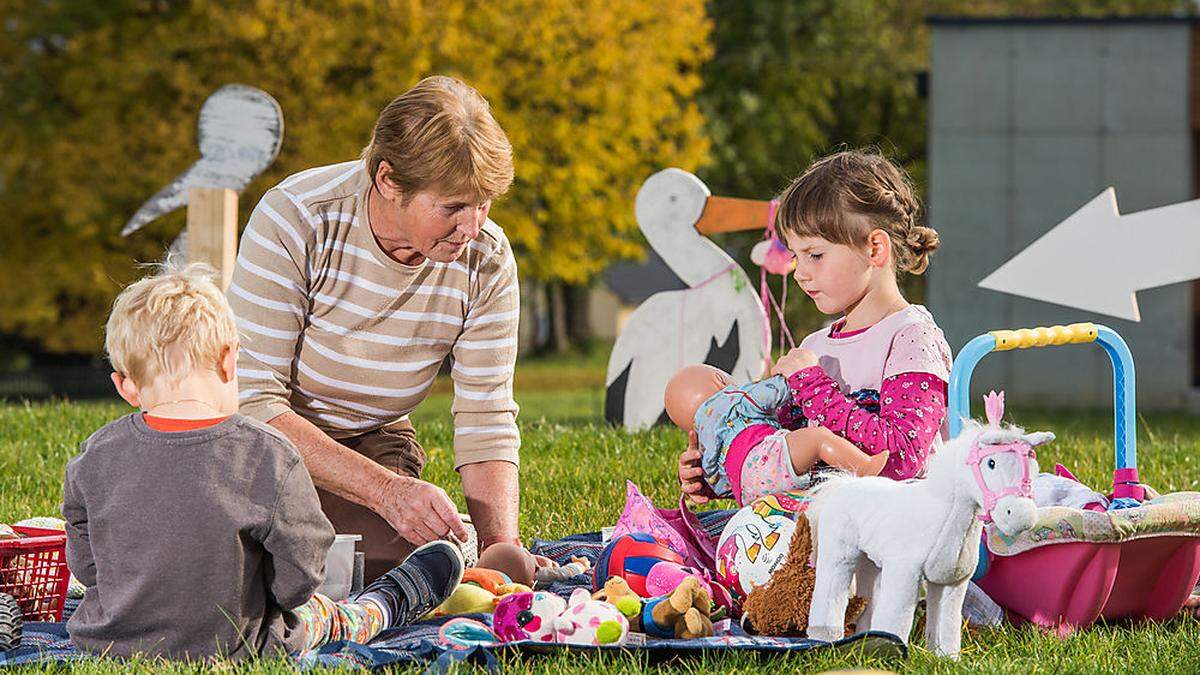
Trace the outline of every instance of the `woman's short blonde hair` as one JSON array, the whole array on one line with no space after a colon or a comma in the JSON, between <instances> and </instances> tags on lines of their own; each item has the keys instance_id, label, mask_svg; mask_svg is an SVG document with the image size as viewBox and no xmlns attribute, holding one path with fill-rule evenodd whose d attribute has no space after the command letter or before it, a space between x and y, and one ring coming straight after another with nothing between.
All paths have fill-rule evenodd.
<instances>
[{"instance_id":1,"label":"woman's short blonde hair","mask_svg":"<svg viewBox=\"0 0 1200 675\"><path fill-rule=\"evenodd\" d=\"M372 177L376 175L381 162L387 161L391 168L390 178L406 201L421 190L435 189L445 195L467 195L480 202L498 197L509 189L514 176L511 144L503 130L493 117L488 103L474 88L452 77L435 76L426 78L387 105L377 120L371 142L363 151L363 158Z\"/></svg>"},{"instance_id":2,"label":"woman's short blonde hair","mask_svg":"<svg viewBox=\"0 0 1200 675\"><path fill-rule=\"evenodd\" d=\"M216 284L216 270L202 262L181 266L169 260L159 273L142 279L126 287L115 300L107 322L105 348L114 370L132 379L141 388L163 375L173 382L181 379L195 369L215 367L224 348L238 343L235 317L224 295Z\"/></svg>"}]
</instances>

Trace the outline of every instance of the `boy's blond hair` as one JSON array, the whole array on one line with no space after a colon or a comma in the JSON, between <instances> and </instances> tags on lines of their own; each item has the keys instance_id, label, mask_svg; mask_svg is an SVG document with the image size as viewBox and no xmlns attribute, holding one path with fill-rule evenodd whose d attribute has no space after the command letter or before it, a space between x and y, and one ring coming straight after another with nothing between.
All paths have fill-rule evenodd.
<instances>
[{"instance_id":1,"label":"boy's blond hair","mask_svg":"<svg viewBox=\"0 0 1200 675\"><path fill-rule=\"evenodd\" d=\"M508 190L514 178L512 147L504 131L492 116L488 102L473 88L461 81L447 76L426 77L387 105L378 117L370 144L363 150L363 157L373 180L381 162L387 161L391 167L390 180L401 192L405 203L420 191L434 188L446 195L468 195L480 201L496 198Z\"/></svg>"},{"instance_id":2,"label":"boy's blond hair","mask_svg":"<svg viewBox=\"0 0 1200 675\"><path fill-rule=\"evenodd\" d=\"M224 348L236 344L238 339L235 317L225 297L216 284L217 272L203 262L181 266L169 260L158 273L135 282L124 289L115 300L106 327L105 347L113 369L131 379L141 388L158 378L164 376L176 383L194 369L214 367Z\"/></svg>"}]
</instances>

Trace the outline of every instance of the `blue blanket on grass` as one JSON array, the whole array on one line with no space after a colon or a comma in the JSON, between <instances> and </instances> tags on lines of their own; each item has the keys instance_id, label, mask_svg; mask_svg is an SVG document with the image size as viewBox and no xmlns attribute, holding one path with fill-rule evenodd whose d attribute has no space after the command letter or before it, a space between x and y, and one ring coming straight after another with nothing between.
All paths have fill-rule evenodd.
<instances>
[{"instance_id":1,"label":"blue blanket on grass","mask_svg":"<svg viewBox=\"0 0 1200 675\"><path fill-rule=\"evenodd\" d=\"M409 664L428 664L430 672L446 672L454 663L465 662L498 671L497 648L478 647L467 650L451 650L437 645L437 631L445 618L384 631L368 645L345 642L333 643L298 659L298 667L354 666L370 669ZM799 638L776 638L747 635L736 628L732 634L717 637L683 640L648 639L644 646L624 648L645 651L653 658L666 658L720 649L743 650L766 654L797 652L826 647L851 647L877 656L903 658L906 653L905 647L896 637L883 633L863 633L833 644ZM64 623L28 623L20 647L0 654L0 666L48 662L66 662L95 658L80 652L71 645ZM564 564L574 557L586 557L594 562L604 548L600 532L592 532L549 541L536 540L530 549ZM529 653L549 653L560 650L581 651L614 651L622 648L555 645L529 642L506 645L503 649L517 649ZM698 514L704 529L711 534L718 534L734 511L712 511ZM571 580L554 584L549 590L567 596L577 587L590 587L590 578L585 574ZM74 609L75 601L68 601L67 614ZM474 618L484 620L489 618L481 615Z\"/></svg>"}]
</instances>

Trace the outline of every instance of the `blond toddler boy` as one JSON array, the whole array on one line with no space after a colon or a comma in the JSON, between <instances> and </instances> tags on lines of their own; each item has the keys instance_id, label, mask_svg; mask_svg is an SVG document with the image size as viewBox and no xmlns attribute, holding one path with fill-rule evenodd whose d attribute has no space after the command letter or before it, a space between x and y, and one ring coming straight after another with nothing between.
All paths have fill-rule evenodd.
<instances>
[{"instance_id":1,"label":"blond toddler boy","mask_svg":"<svg viewBox=\"0 0 1200 675\"><path fill-rule=\"evenodd\" d=\"M111 377L119 396L139 410L108 424L91 435L66 467L63 514L66 521L68 566L86 587L85 597L67 624L71 639L82 650L116 656L140 654L192 659L216 656L238 659L274 652L293 654L336 640L368 641L382 629L414 621L444 600L461 579L463 563L457 548L446 542L431 543L367 587L354 601L336 603L315 592L323 580L325 556L335 536L300 456L287 438L267 425L239 415L236 365L239 342L234 315L206 265L170 266L129 286L117 297L106 327L106 349L114 370Z\"/></svg>"}]
</instances>

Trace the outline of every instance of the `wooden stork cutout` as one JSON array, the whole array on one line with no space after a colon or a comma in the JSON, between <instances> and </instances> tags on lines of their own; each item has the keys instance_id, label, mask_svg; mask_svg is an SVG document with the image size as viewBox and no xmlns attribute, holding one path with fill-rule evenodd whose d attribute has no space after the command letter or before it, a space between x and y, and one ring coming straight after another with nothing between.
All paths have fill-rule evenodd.
<instances>
[{"instance_id":1,"label":"wooden stork cutout","mask_svg":"<svg viewBox=\"0 0 1200 675\"><path fill-rule=\"evenodd\" d=\"M672 167L650 176L642 185L635 200L635 216L651 247L689 288L662 292L649 297L635 310L614 345L607 368L605 416L611 422L633 431L647 428L664 419L663 397L668 379L682 366L707 363L731 373L737 381L748 381L760 376L771 344L763 306L749 277L728 255L704 235L711 233L766 228L769 215L769 202L711 196L709 189L695 175Z\"/></svg>"},{"instance_id":2,"label":"wooden stork cutout","mask_svg":"<svg viewBox=\"0 0 1200 675\"><path fill-rule=\"evenodd\" d=\"M189 206L186 230L171 245L171 252L187 252L188 261L208 262L221 273L223 289L228 286L236 253L237 223L237 194L274 161L280 150L283 134L283 117L279 104L267 92L245 85L231 84L222 87L208 97L200 110L197 137L201 158L146 201L130 219L122 230L122 236L129 236L150 222L185 205Z\"/></svg>"}]
</instances>

